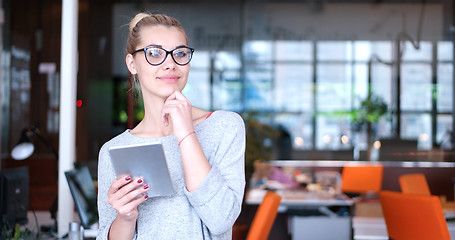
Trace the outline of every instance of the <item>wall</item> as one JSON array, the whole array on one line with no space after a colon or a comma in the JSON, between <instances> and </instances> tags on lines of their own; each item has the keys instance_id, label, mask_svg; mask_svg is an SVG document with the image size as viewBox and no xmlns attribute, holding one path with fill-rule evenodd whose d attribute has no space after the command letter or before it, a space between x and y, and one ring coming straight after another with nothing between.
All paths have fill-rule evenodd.
<instances>
[{"instance_id":1,"label":"wall","mask_svg":"<svg viewBox=\"0 0 455 240\"><path fill-rule=\"evenodd\" d=\"M168 14L177 18L185 28L190 40L190 45L197 49L210 50L241 48L241 40L374 40L396 40L401 33L408 33L413 39L417 39L418 26L422 8L422 4L321 4L316 7L312 4L300 3L247 3L243 5L238 3L226 4L209 3L173 4L145 4L140 6L122 3L113 5L112 26L113 30L112 67L115 75L127 75L124 58L129 19L142 8L152 12L160 12ZM441 40L443 36L443 4L426 4L423 12L422 31L421 40Z\"/></svg>"},{"instance_id":2,"label":"wall","mask_svg":"<svg viewBox=\"0 0 455 240\"><path fill-rule=\"evenodd\" d=\"M422 8L422 4L323 4L319 9L311 8L306 4L285 4L271 3L269 4L259 4L247 6L246 12L251 13L246 16L246 39L256 40L261 39L269 40L273 39L294 40L306 39L311 40L369 40L373 41L386 40L395 40L401 32L409 33L415 40ZM442 39L442 6L438 4L425 4L422 29L422 39L431 40Z\"/></svg>"}]
</instances>

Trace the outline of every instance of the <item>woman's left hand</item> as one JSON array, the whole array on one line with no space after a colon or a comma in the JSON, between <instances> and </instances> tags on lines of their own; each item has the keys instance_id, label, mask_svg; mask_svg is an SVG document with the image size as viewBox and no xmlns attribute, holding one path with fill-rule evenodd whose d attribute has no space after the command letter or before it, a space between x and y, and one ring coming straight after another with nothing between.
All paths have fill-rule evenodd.
<instances>
[{"instance_id":1,"label":"woman's left hand","mask_svg":"<svg viewBox=\"0 0 455 240\"><path fill-rule=\"evenodd\" d=\"M173 130L174 135L178 140L183 138L186 135L194 130L192 116L192 106L190 101L179 91L175 91L165 100L163 108L161 112L161 117L164 125L168 127L170 119L172 120L172 124Z\"/></svg>"}]
</instances>

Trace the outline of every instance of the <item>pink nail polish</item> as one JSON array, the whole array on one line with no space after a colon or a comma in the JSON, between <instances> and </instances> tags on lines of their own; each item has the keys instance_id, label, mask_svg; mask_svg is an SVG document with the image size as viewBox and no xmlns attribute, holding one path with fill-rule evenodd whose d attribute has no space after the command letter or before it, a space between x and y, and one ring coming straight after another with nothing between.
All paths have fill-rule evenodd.
<instances>
[{"instance_id":1,"label":"pink nail polish","mask_svg":"<svg viewBox=\"0 0 455 240\"><path fill-rule=\"evenodd\" d=\"M138 179L137 182L138 184L139 182L139 184L143 182L143 180L142 179Z\"/></svg>"},{"instance_id":2,"label":"pink nail polish","mask_svg":"<svg viewBox=\"0 0 455 240\"><path fill-rule=\"evenodd\" d=\"M147 184L143 186L144 189L148 189L149 187L149 185Z\"/></svg>"},{"instance_id":3,"label":"pink nail polish","mask_svg":"<svg viewBox=\"0 0 455 240\"><path fill-rule=\"evenodd\" d=\"M148 195L147 194L143 197L146 199L148 199Z\"/></svg>"},{"instance_id":4,"label":"pink nail polish","mask_svg":"<svg viewBox=\"0 0 455 240\"><path fill-rule=\"evenodd\" d=\"M131 179L131 177L130 176L126 176L125 179L125 181L130 181Z\"/></svg>"}]
</instances>

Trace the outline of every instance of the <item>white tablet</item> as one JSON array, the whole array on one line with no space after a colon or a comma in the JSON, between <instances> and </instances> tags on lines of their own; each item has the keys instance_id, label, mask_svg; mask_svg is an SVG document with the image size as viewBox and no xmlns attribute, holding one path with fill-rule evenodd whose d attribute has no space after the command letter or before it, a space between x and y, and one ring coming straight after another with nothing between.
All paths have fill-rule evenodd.
<instances>
[{"instance_id":1,"label":"white tablet","mask_svg":"<svg viewBox=\"0 0 455 240\"><path fill-rule=\"evenodd\" d=\"M125 175L129 175L135 178L142 177L147 185L148 183L150 187L146 194L150 197L165 196L172 195L174 191L167 164L165 154L163 150L162 144L158 142L159 143L151 143L110 147L109 152L112 164L115 170L117 176Z\"/></svg>"}]
</instances>

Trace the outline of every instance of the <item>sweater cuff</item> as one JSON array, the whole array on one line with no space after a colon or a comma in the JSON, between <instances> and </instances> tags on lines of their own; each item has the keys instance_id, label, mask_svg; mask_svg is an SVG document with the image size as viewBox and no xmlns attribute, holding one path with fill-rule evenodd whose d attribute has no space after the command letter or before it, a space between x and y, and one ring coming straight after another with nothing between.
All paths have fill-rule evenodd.
<instances>
[{"instance_id":1,"label":"sweater cuff","mask_svg":"<svg viewBox=\"0 0 455 240\"><path fill-rule=\"evenodd\" d=\"M109 238L109 234L110 228L113 222L114 221L112 221L101 230L98 233L96 240L108 240Z\"/></svg>"},{"instance_id":2,"label":"sweater cuff","mask_svg":"<svg viewBox=\"0 0 455 240\"><path fill-rule=\"evenodd\" d=\"M98 234L96 238L96 240L108 240L109 238L109 232L112 225L113 221L111 223L102 230L98 232ZM132 240L136 240L137 238L137 231L136 229L133 237Z\"/></svg>"}]
</instances>

